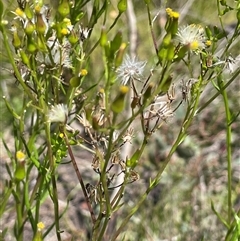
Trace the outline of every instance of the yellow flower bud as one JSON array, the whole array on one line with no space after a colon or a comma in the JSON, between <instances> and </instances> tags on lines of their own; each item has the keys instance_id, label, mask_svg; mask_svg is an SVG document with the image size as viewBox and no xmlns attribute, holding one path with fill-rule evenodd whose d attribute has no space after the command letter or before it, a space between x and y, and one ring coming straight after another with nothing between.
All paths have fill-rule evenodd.
<instances>
[{"instance_id":1,"label":"yellow flower bud","mask_svg":"<svg viewBox=\"0 0 240 241\"><path fill-rule=\"evenodd\" d=\"M62 30L61 28L61 34L64 36L68 34L69 32L67 28L63 28Z\"/></svg>"},{"instance_id":2,"label":"yellow flower bud","mask_svg":"<svg viewBox=\"0 0 240 241\"><path fill-rule=\"evenodd\" d=\"M22 18L26 18L26 16L24 12L19 8L18 7L15 11L16 15L17 15Z\"/></svg>"},{"instance_id":3,"label":"yellow flower bud","mask_svg":"<svg viewBox=\"0 0 240 241\"><path fill-rule=\"evenodd\" d=\"M28 19L32 19L33 17L33 12L30 6L29 1L24 2L26 3L24 11Z\"/></svg>"},{"instance_id":4,"label":"yellow flower bud","mask_svg":"<svg viewBox=\"0 0 240 241\"><path fill-rule=\"evenodd\" d=\"M89 72L85 69L81 69L80 72L80 76L86 76L88 73Z\"/></svg>"},{"instance_id":5,"label":"yellow flower bud","mask_svg":"<svg viewBox=\"0 0 240 241\"><path fill-rule=\"evenodd\" d=\"M14 30L13 34L13 38L12 43L15 48L19 48L21 45L21 41L16 30L15 32Z\"/></svg>"},{"instance_id":6,"label":"yellow flower bud","mask_svg":"<svg viewBox=\"0 0 240 241\"><path fill-rule=\"evenodd\" d=\"M61 4L58 6L58 10L59 14L63 17L66 17L70 12L70 8L68 0L62 0Z\"/></svg>"},{"instance_id":7,"label":"yellow flower bud","mask_svg":"<svg viewBox=\"0 0 240 241\"><path fill-rule=\"evenodd\" d=\"M115 66L118 67L120 66L123 60L124 53L126 49L127 45L126 43L122 43L120 47L118 52L117 53L115 61Z\"/></svg>"},{"instance_id":8,"label":"yellow flower bud","mask_svg":"<svg viewBox=\"0 0 240 241\"><path fill-rule=\"evenodd\" d=\"M45 226L43 222L39 222L37 225L37 226L40 231L44 229L45 227ZM61 134L62 134L62 133L61 132Z\"/></svg>"},{"instance_id":9,"label":"yellow flower bud","mask_svg":"<svg viewBox=\"0 0 240 241\"><path fill-rule=\"evenodd\" d=\"M34 31L35 30L35 26L32 22L31 20L28 20L26 25L24 29L26 34L29 35L31 35Z\"/></svg>"},{"instance_id":10,"label":"yellow flower bud","mask_svg":"<svg viewBox=\"0 0 240 241\"><path fill-rule=\"evenodd\" d=\"M18 151L16 154L17 163L16 168L14 175L15 179L18 181L20 181L24 179L26 175L25 166L25 155L22 151Z\"/></svg>"},{"instance_id":11,"label":"yellow flower bud","mask_svg":"<svg viewBox=\"0 0 240 241\"><path fill-rule=\"evenodd\" d=\"M129 90L129 87L123 85L123 86L120 87L119 92L112 104L111 108L113 112L117 113L117 114L123 111L125 104L125 96Z\"/></svg>"},{"instance_id":12,"label":"yellow flower bud","mask_svg":"<svg viewBox=\"0 0 240 241\"><path fill-rule=\"evenodd\" d=\"M127 9L127 0L121 0L119 1L117 6L120 13L122 13L126 11Z\"/></svg>"},{"instance_id":13,"label":"yellow flower bud","mask_svg":"<svg viewBox=\"0 0 240 241\"><path fill-rule=\"evenodd\" d=\"M28 37L27 40L27 49L30 53L34 53L37 49L36 45L34 41L31 37Z\"/></svg>"},{"instance_id":14,"label":"yellow flower bud","mask_svg":"<svg viewBox=\"0 0 240 241\"><path fill-rule=\"evenodd\" d=\"M78 36L77 35L73 29L70 33L70 35L68 37L69 42L73 45L77 43L79 40Z\"/></svg>"},{"instance_id":15,"label":"yellow flower bud","mask_svg":"<svg viewBox=\"0 0 240 241\"><path fill-rule=\"evenodd\" d=\"M147 88L145 92L144 91L143 100L143 104L145 104L147 100L151 97L152 93L153 85L154 87L153 83L150 83Z\"/></svg>"},{"instance_id":16,"label":"yellow flower bud","mask_svg":"<svg viewBox=\"0 0 240 241\"><path fill-rule=\"evenodd\" d=\"M101 33L100 41L100 45L103 47L107 45L107 32L105 27L103 27Z\"/></svg>"},{"instance_id":17,"label":"yellow flower bud","mask_svg":"<svg viewBox=\"0 0 240 241\"><path fill-rule=\"evenodd\" d=\"M205 44L207 47L210 47L212 44L213 43L209 40L207 40Z\"/></svg>"},{"instance_id":18,"label":"yellow flower bud","mask_svg":"<svg viewBox=\"0 0 240 241\"><path fill-rule=\"evenodd\" d=\"M21 151L17 151L16 156L16 157L18 161L22 161L25 160L25 154Z\"/></svg>"},{"instance_id":19,"label":"yellow flower bud","mask_svg":"<svg viewBox=\"0 0 240 241\"><path fill-rule=\"evenodd\" d=\"M40 221L37 225L37 229L38 228L36 233L32 241L43 241L42 232L43 228L44 230L45 225L41 222Z\"/></svg>"},{"instance_id":20,"label":"yellow flower bud","mask_svg":"<svg viewBox=\"0 0 240 241\"><path fill-rule=\"evenodd\" d=\"M169 46L169 45L171 41L172 37L171 33L167 33L164 37L163 39L162 46L165 47Z\"/></svg>"},{"instance_id":21,"label":"yellow flower bud","mask_svg":"<svg viewBox=\"0 0 240 241\"><path fill-rule=\"evenodd\" d=\"M77 76L75 76L71 78L70 81L70 85L73 87L78 87L79 86L81 82L81 78Z\"/></svg>"},{"instance_id":22,"label":"yellow flower bud","mask_svg":"<svg viewBox=\"0 0 240 241\"><path fill-rule=\"evenodd\" d=\"M30 62L28 57L25 52L21 49L19 52L23 63L30 68Z\"/></svg>"},{"instance_id":23,"label":"yellow flower bud","mask_svg":"<svg viewBox=\"0 0 240 241\"><path fill-rule=\"evenodd\" d=\"M46 32L47 28L47 27L43 19L43 18L42 14L37 14L36 29L38 33L43 34Z\"/></svg>"}]
</instances>

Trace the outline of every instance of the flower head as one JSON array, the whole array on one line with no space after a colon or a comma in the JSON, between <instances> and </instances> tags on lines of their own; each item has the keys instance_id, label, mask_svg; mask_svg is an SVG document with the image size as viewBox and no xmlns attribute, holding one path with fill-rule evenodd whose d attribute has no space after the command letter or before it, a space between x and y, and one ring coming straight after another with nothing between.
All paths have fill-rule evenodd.
<instances>
[{"instance_id":1,"label":"flower head","mask_svg":"<svg viewBox=\"0 0 240 241\"><path fill-rule=\"evenodd\" d=\"M18 161L22 161L25 160L26 155L21 151L17 151L16 156Z\"/></svg>"},{"instance_id":2,"label":"flower head","mask_svg":"<svg viewBox=\"0 0 240 241\"><path fill-rule=\"evenodd\" d=\"M26 19L26 14L19 8L18 8L14 11L11 12L15 15L17 16L13 19L17 19L24 20Z\"/></svg>"},{"instance_id":3,"label":"flower head","mask_svg":"<svg viewBox=\"0 0 240 241\"><path fill-rule=\"evenodd\" d=\"M39 53L37 56L40 62L42 62L48 66L57 65L62 65L67 68L71 68L72 64L70 57L70 48L71 46L67 38L64 38L62 44L60 44L55 35L52 35L47 41L47 45L50 50L51 57L47 55L43 55L42 53Z\"/></svg>"},{"instance_id":4,"label":"flower head","mask_svg":"<svg viewBox=\"0 0 240 241\"><path fill-rule=\"evenodd\" d=\"M204 29L199 25L192 24L182 27L180 27L176 35L176 38L182 45L189 46L190 51L191 50L196 50L204 48L206 40L204 34Z\"/></svg>"},{"instance_id":5,"label":"flower head","mask_svg":"<svg viewBox=\"0 0 240 241\"><path fill-rule=\"evenodd\" d=\"M131 144L132 144L132 140L134 137L134 131L131 127L130 129L128 129L126 133L124 133L126 134L122 136L122 141L123 139L124 143L129 142Z\"/></svg>"},{"instance_id":6,"label":"flower head","mask_svg":"<svg viewBox=\"0 0 240 241\"><path fill-rule=\"evenodd\" d=\"M33 239L33 241L43 241L43 237L42 232L45 226L44 223L40 222L37 224L37 231Z\"/></svg>"},{"instance_id":7,"label":"flower head","mask_svg":"<svg viewBox=\"0 0 240 241\"><path fill-rule=\"evenodd\" d=\"M127 84L129 80L136 80L140 81L140 77L142 77L142 75L144 68L146 64L146 61L137 61L136 57L131 58L129 55L127 55L120 66L116 71L118 76L122 81L120 82L124 85L126 85Z\"/></svg>"},{"instance_id":8,"label":"flower head","mask_svg":"<svg viewBox=\"0 0 240 241\"><path fill-rule=\"evenodd\" d=\"M229 72L231 74L237 70L239 68L240 64L240 56L239 54L236 58L232 58L231 56L228 57L226 61L226 68Z\"/></svg>"},{"instance_id":9,"label":"flower head","mask_svg":"<svg viewBox=\"0 0 240 241\"><path fill-rule=\"evenodd\" d=\"M89 37L89 33L91 29L83 28L80 26L79 26L80 40L81 41L83 42L85 40Z\"/></svg>"},{"instance_id":10,"label":"flower head","mask_svg":"<svg viewBox=\"0 0 240 241\"><path fill-rule=\"evenodd\" d=\"M172 10L171 8L167 8L166 11L166 13L170 16L168 17L178 19L180 15L179 13Z\"/></svg>"},{"instance_id":11,"label":"flower head","mask_svg":"<svg viewBox=\"0 0 240 241\"><path fill-rule=\"evenodd\" d=\"M92 128L91 124L90 123L87 118L86 113L85 111L82 111L80 115L76 115L76 117L79 121L84 127L85 128Z\"/></svg>"},{"instance_id":12,"label":"flower head","mask_svg":"<svg viewBox=\"0 0 240 241\"><path fill-rule=\"evenodd\" d=\"M156 117L162 119L160 120L166 121L168 118L173 116L173 112L172 110L169 102L161 100L161 97L157 97L155 101L149 106L150 108L145 114L145 116L147 119L150 118L152 119Z\"/></svg>"},{"instance_id":13,"label":"flower head","mask_svg":"<svg viewBox=\"0 0 240 241\"><path fill-rule=\"evenodd\" d=\"M66 123L68 114L68 110L66 105L60 104L59 104L55 106L52 106L48 114L48 118L50 122L55 122Z\"/></svg>"},{"instance_id":14,"label":"flower head","mask_svg":"<svg viewBox=\"0 0 240 241\"><path fill-rule=\"evenodd\" d=\"M39 222L37 225L39 231L43 230L45 226L43 222Z\"/></svg>"}]
</instances>

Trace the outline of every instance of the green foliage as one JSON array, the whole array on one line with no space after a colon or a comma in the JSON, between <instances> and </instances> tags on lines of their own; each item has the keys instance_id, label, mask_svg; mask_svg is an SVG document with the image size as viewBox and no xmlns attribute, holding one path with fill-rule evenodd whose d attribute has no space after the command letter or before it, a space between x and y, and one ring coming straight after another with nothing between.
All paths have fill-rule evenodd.
<instances>
[{"instance_id":1,"label":"green foliage","mask_svg":"<svg viewBox=\"0 0 240 241\"><path fill-rule=\"evenodd\" d=\"M236 183L233 179L233 130L240 112L232 107L232 101L237 96L230 96L229 89L235 87L240 71L239 67L240 57L231 55L239 33L239 4L229 6L227 1L216 1L220 25L202 27L199 23L183 25L179 22L180 12L167 7L158 27L156 21L158 15L152 13L155 8L153 2L145 0L146 8L138 7L130 1L73 1L63 0L48 6L41 1L28 1L22 0L14 10L0 2L0 29L7 67L12 75L11 83L1 79L1 84L6 84L10 92L4 94L3 100L7 115L12 122L7 126L13 139L11 144L3 132L1 136L8 157L5 164L6 174L0 211L0 218L14 210L14 226L3 228L1 240L5 240L7 234L15 240L47 240L52 231L56 240L63 240L64 232L69 232L72 240L87 239L88 232L91 240L143 240L149 232L152 239L177 237L182 240L189 240L190 234L191 213L195 206L187 205L189 192L196 192L195 185L200 174L193 177L182 167L192 164L186 160L201 151L192 144L191 128L199 129L195 123L209 106L215 107L214 100L220 97L222 112L224 112L224 130L226 134L224 145L226 157L224 163L227 176L225 190L227 201L224 208L218 211L218 201L214 200L214 195L209 195L205 203L225 228L220 234L227 240L236 240L240 235L239 211L234 209L233 199L236 195ZM75 172L70 174L82 188L75 196L82 198L87 210L86 223L79 229L64 226L72 196L68 193L64 208L61 207L59 185L65 174L60 171L62 166ZM136 55L136 22L132 19L135 15L135 11L144 15L150 34L145 28L139 29L140 39L144 38L144 43L154 43L144 53L146 61L139 61ZM230 36L227 32L223 18L230 13L238 20ZM49 200L51 204L54 216L48 224L43 224L43 207ZM193 236L203 240L216 236L203 233ZM162 185L161 200L151 195ZM76 149L87 153L80 163ZM168 231L169 235L157 233L160 226ZM166 219L171 214L175 215L174 224ZM83 165L88 165L87 175L82 170ZM173 190L168 190L167 185L168 181L172 183ZM196 217L196 223L204 217L203 213ZM149 220L149 213L160 214ZM147 47L139 45L139 54ZM83 212L81 205L77 204L79 213ZM142 177L146 179L142 186L139 180ZM175 124L168 123L169 119L175 120ZM13 91L15 81L18 89ZM124 19L126 11L128 15L128 20ZM26 234L27 226L32 230ZM175 3L181 9L180 1ZM129 36L125 30L125 25L129 31ZM173 174L169 174L171 169L175 169ZM139 217L144 222L136 222ZM135 194L129 199L131 191ZM188 153L183 147L187 145ZM147 203L148 197L153 200ZM181 202L175 204L174 199ZM157 140L155 133L160 136ZM164 149L167 153L160 153Z\"/></svg>"}]
</instances>

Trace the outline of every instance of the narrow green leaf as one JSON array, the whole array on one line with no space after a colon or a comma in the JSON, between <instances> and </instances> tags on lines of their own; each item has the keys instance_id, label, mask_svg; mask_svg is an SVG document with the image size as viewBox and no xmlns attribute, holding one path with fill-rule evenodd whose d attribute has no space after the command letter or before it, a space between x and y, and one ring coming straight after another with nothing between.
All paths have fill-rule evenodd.
<instances>
[{"instance_id":1,"label":"narrow green leaf","mask_svg":"<svg viewBox=\"0 0 240 241\"><path fill-rule=\"evenodd\" d=\"M130 166L133 170L134 168L137 164L140 157L141 153L140 149L137 149L130 159L126 161L128 162L126 163L129 168Z\"/></svg>"},{"instance_id":2,"label":"narrow green leaf","mask_svg":"<svg viewBox=\"0 0 240 241\"><path fill-rule=\"evenodd\" d=\"M229 229L230 228L228 224L227 223L223 218L216 210L214 206L214 204L212 200L211 201L211 208L215 214L224 225Z\"/></svg>"},{"instance_id":3,"label":"narrow green leaf","mask_svg":"<svg viewBox=\"0 0 240 241\"><path fill-rule=\"evenodd\" d=\"M0 23L2 18L3 12L3 5L2 0L0 0Z\"/></svg>"}]
</instances>

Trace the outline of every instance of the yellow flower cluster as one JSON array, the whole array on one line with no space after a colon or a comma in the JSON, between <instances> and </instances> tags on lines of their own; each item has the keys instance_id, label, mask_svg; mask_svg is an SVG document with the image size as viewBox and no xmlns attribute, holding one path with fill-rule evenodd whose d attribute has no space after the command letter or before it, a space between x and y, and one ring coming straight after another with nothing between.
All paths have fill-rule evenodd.
<instances>
[{"instance_id":1,"label":"yellow flower cluster","mask_svg":"<svg viewBox=\"0 0 240 241\"><path fill-rule=\"evenodd\" d=\"M168 8L167 7L166 12L171 18L178 19L180 15L179 13L174 11L170 8Z\"/></svg>"}]
</instances>

